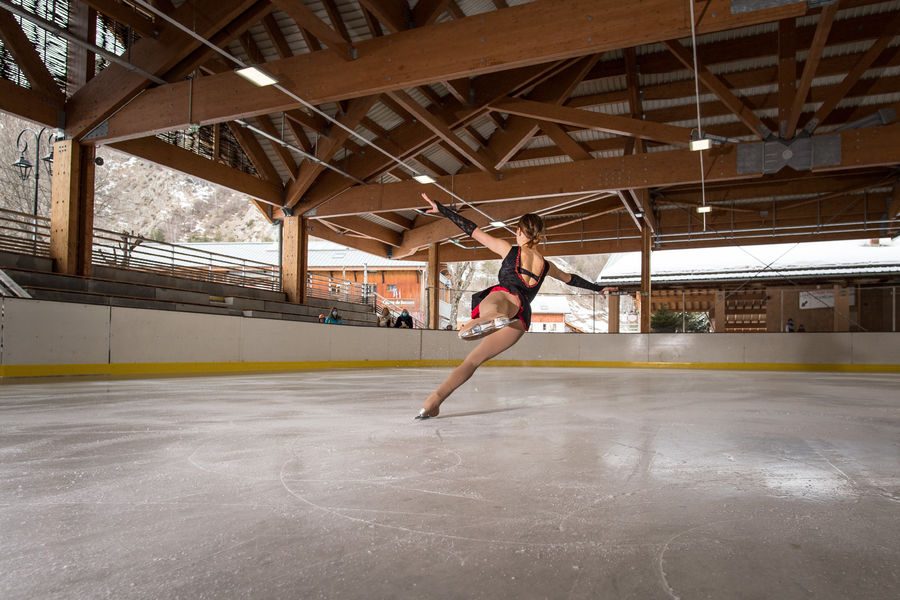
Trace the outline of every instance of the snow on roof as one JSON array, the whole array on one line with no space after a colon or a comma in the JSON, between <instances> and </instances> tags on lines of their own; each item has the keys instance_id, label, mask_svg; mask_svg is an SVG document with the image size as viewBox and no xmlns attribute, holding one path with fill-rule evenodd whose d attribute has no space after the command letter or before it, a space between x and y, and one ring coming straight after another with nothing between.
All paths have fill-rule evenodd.
<instances>
[{"instance_id":1,"label":"snow on roof","mask_svg":"<svg viewBox=\"0 0 900 600\"><path fill-rule=\"evenodd\" d=\"M425 262L418 261L394 260L374 255L328 241L310 238L308 248L309 268L362 269L364 265L370 269L382 268L387 269L422 268L426 266ZM236 258L255 261L274 265L278 264L279 255L277 242L250 243L230 242L200 242L178 244L182 246L224 255Z\"/></svg>"},{"instance_id":2,"label":"snow on roof","mask_svg":"<svg viewBox=\"0 0 900 600\"><path fill-rule=\"evenodd\" d=\"M900 274L900 242L887 240L875 246L867 240L821 242L744 246L728 246L715 248L666 250L653 252L651 260L651 275L654 281L665 282L757 278L799 277ZM600 284L625 283L639 283L641 252L613 254L596 280Z\"/></svg>"},{"instance_id":3,"label":"snow on roof","mask_svg":"<svg viewBox=\"0 0 900 600\"><path fill-rule=\"evenodd\" d=\"M570 312L569 302L566 296L537 295L531 304L532 314L565 314Z\"/></svg>"}]
</instances>

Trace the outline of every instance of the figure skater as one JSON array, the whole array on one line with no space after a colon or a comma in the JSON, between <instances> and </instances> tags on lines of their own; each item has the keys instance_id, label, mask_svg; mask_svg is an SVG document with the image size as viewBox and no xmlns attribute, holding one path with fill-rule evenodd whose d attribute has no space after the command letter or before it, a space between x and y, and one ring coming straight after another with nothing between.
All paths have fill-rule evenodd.
<instances>
[{"instance_id":1,"label":"figure skater","mask_svg":"<svg viewBox=\"0 0 900 600\"><path fill-rule=\"evenodd\" d=\"M432 200L423 192L422 197L432 206L426 214L440 214L449 219L468 235L503 259L498 276L498 284L472 295L472 320L458 331L461 339L468 340L484 338L478 345L435 391L428 396L416 419L426 419L438 416L441 403L454 391L469 379L481 364L513 346L529 328L531 320L531 304L546 277L550 276L571 286L601 292L607 290L574 274L565 273L543 258L536 246L544 239L544 223L540 216L526 213L519 221L516 228L516 245L495 237L481 230L471 221L452 209Z\"/></svg>"}]
</instances>

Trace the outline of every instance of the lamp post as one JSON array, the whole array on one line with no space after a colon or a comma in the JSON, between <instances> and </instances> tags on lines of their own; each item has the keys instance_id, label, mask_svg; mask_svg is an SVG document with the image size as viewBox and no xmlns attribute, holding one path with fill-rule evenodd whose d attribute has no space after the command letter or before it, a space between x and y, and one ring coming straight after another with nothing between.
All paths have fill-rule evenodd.
<instances>
[{"instance_id":1,"label":"lamp post","mask_svg":"<svg viewBox=\"0 0 900 600\"><path fill-rule=\"evenodd\" d=\"M17 150L20 154L19 159L11 165L18 169L20 178L24 183L34 169L33 230L33 242L36 251L38 235L38 227L39 197L40 165L43 161L48 176L52 176L53 150L53 143L57 138L56 131L47 131L47 128L41 128L40 132L29 128L25 128L19 133L16 143ZM30 162L26 156L29 146L29 140L26 134L30 134L35 143L34 164ZM41 145L45 132L50 150L46 156L41 157Z\"/></svg>"}]
</instances>

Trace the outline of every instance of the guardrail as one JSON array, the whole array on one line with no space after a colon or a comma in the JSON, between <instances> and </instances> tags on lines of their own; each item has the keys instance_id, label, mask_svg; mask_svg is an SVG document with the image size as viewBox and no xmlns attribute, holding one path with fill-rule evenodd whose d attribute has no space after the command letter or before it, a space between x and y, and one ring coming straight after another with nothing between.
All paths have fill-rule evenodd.
<instances>
[{"instance_id":1,"label":"guardrail","mask_svg":"<svg viewBox=\"0 0 900 600\"><path fill-rule=\"evenodd\" d=\"M6 250L17 253L29 254L34 256L49 257L50 253L50 220L44 217L0 208L0 249Z\"/></svg>"},{"instance_id":2,"label":"guardrail","mask_svg":"<svg viewBox=\"0 0 900 600\"><path fill-rule=\"evenodd\" d=\"M124 232L116 232L95 228L93 242L93 264L218 283L277 291L281 290L279 266L168 243L156 241Z\"/></svg>"}]
</instances>

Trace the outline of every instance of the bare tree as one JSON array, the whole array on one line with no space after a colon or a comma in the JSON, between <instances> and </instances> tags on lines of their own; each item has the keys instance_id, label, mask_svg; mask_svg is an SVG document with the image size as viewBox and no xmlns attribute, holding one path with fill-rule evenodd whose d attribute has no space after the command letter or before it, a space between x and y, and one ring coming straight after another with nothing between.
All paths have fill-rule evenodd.
<instances>
[{"instance_id":1,"label":"bare tree","mask_svg":"<svg viewBox=\"0 0 900 600\"><path fill-rule=\"evenodd\" d=\"M464 293L466 293L473 280L476 270L472 262L468 262L449 263L447 266L447 274L450 280L450 315L449 320L452 328L456 329L459 303Z\"/></svg>"}]
</instances>

